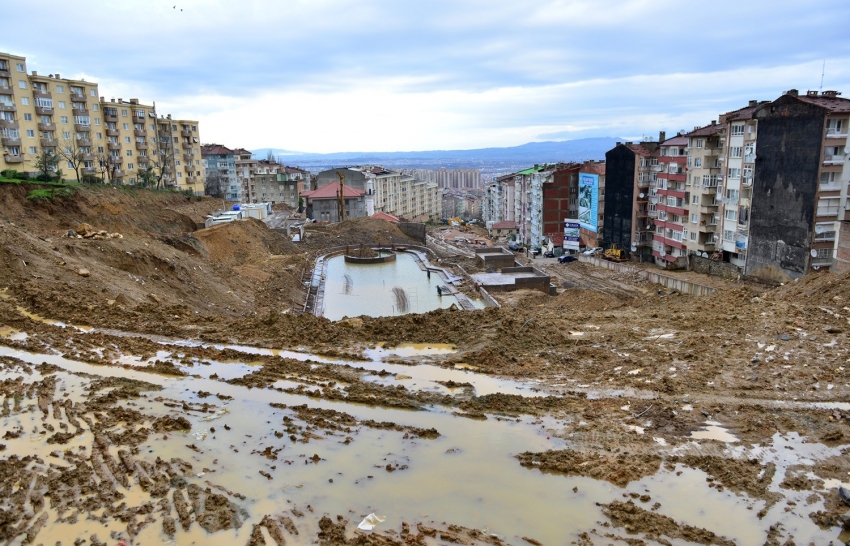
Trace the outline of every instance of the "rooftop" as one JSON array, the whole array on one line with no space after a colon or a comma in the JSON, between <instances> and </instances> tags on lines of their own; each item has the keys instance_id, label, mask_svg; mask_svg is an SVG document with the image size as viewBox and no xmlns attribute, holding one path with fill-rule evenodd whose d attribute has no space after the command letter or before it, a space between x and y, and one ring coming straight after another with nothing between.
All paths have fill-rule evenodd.
<instances>
[{"instance_id":1,"label":"rooftop","mask_svg":"<svg viewBox=\"0 0 850 546\"><path fill-rule=\"evenodd\" d=\"M722 131L726 128L726 123L719 123L713 122L705 127L698 128L683 136L689 137L710 136Z\"/></svg>"},{"instance_id":2,"label":"rooftop","mask_svg":"<svg viewBox=\"0 0 850 546\"><path fill-rule=\"evenodd\" d=\"M340 182L332 182L316 190L304 191L301 196L317 199L337 198L340 186ZM344 197L359 197L365 194L364 190L355 189L345 185L343 185Z\"/></svg>"},{"instance_id":3,"label":"rooftop","mask_svg":"<svg viewBox=\"0 0 850 546\"><path fill-rule=\"evenodd\" d=\"M216 144L211 144L207 145L201 145L201 155L227 155L235 153L228 148L222 145Z\"/></svg>"},{"instance_id":4,"label":"rooftop","mask_svg":"<svg viewBox=\"0 0 850 546\"><path fill-rule=\"evenodd\" d=\"M398 217L384 212L380 211L373 214L371 218L379 219L395 223L397 223L400 221Z\"/></svg>"}]
</instances>

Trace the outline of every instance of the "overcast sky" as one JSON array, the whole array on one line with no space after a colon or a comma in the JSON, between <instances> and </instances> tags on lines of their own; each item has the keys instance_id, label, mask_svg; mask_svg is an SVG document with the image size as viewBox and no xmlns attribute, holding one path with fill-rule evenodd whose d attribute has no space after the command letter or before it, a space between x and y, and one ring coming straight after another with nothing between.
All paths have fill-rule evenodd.
<instances>
[{"instance_id":1,"label":"overcast sky","mask_svg":"<svg viewBox=\"0 0 850 546\"><path fill-rule=\"evenodd\" d=\"M37 3L11 2L4 8L0 50L27 57L29 70L97 81L106 98L138 98L180 118L199 119L202 141L249 148L272 147L309 152L456 149L515 145L538 140L563 140L593 136L633 137L694 128L752 99L773 100L788 88L819 89L825 59L824 88L850 92L850 3L768 0L694 2L686 0L537 0L179 0L131 0L95 1L41 0Z\"/></svg>"}]
</instances>

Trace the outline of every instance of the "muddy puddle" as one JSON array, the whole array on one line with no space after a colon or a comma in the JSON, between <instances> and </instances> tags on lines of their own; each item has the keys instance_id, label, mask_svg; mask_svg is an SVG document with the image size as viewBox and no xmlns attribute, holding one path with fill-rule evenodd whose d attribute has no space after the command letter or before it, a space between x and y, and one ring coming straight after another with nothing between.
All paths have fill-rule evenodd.
<instances>
[{"instance_id":1,"label":"muddy puddle","mask_svg":"<svg viewBox=\"0 0 850 546\"><path fill-rule=\"evenodd\" d=\"M164 511L139 512L130 537L127 522L100 514L57 523L57 513L46 505L47 523L37 534L37 542L48 544L96 534L104 541L132 538L132 544L244 544L265 515L287 516L293 525L285 531L287 544L313 544L322 514L349 519L348 536L363 516L372 512L387 518L376 530L401 529L403 522L449 522L495 535L509 544L527 544L524 536L545 544L569 544L585 531L590 544L626 544L616 537L638 538L654 531L640 528L630 535L624 528L599 524L611 518L616 524L620 508L631 506L683 526L707 529L741 544L763 545L768 528L776 522L799 544L827 544L837 533L817 527L807 515L823 503L809 492L781 490L782 498L774 503L713 486L706 472L676 462L620 484L575 473L522 467L515 458L519 453L583 449L579 442L554 436L572 425L548 417L492 418L481 421L456 417L449 408L432 407L427 411L407 411L323 400L266 389L253 389L213 380L199 370L254 368L249 362L219 362L186 367L195 376L170 377L118 367L90 365L49 354L36 354L0 346L0 355L35 365L46 362L61 369L21 374L7 367L0 380L22 375L26 384L56 377L55 396L81 405L90 396L91 382L107 378L144 382L160 389L142 393L138 398L118 399L114 405L153 419L185 419L188 429L153 432L132 446L132 453L141 468L155 468L161 459L182 470L173 477L165 498L182 498L175 491L195 492L195 513L209 514L203 504L219 494L234 506L230 518L239 524L210 534L198 524L204 517L191 515L188 530L178 523L172 537L163 534ZM34 399L24 398L17 410L0 418L3 430L22 430L19 437L4 440L7 454L39 456L30 467L37 473L52 463L54 473L71 466L50 453L89 454L96 463L107 454L119 461L121 444L98 450L90 428L81 423L81 432L62 445L49 444L40 429L63 426L62 412L41 414ZM756 458L779 469L768 481L770 491L778 492L786 468L840 455L841 449L803 442L798 435L775 436L771 445L749 446L724 441L722 425L709 422L715 436L669 450L670 457L705 450L734 459ZM441 380L459 374L484 392L490 379L463 370L398 365L404 382ZM154 506L162 500L133 481L116 483L114 487L127 507ZM142 424L124 420L102 432L112 440ZM98 411L77 415L96 422ZM665 455L664 445L656 445L656 453ZM111 394L111 387L97 391L104 396ZM672 536L672 544L687 543ZM620 465L631 467L628 457Z\"/></svg>"}]
</instances>

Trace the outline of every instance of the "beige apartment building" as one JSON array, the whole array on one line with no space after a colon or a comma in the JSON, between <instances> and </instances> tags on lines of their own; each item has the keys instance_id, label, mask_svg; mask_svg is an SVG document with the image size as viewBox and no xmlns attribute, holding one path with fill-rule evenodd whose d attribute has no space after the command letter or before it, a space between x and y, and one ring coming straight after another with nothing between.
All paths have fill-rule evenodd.
<instances>
[{"instance_id":1,"label":"beige apartment building","mask_svg":"<svg viewBox=\"0 0 850 546\"><path fill-rule=\"evenodd\" d=\"M58 155L60 160L57 168L65 179L96 177L105 182L136 185L142 183L142 172L151 167L156 182L166 187L202 194L204 188L200 152L198 122L191 120L172 120L170 116L157 116L156 105L143 105L136 99L107 99L99 96L98 84L79 80L63 79L60 74L45 75L27 71L26 58L0 52L0 141L3 151L0 161L0 171L8 169L32 173L36 171L35 160L43 150Z\"/></svg>"}]
</instances>

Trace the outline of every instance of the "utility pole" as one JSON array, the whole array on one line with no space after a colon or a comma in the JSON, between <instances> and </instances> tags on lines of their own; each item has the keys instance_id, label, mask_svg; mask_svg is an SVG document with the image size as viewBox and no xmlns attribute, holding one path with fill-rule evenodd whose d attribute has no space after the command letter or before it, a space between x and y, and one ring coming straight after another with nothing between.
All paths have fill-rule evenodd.
<instances>
[{"instance_id":1,"label":"utility pole","mask_svg":"<svg viewBox=\"0 0 850 546\"><path fill-rule=\"evenodd\" d=\"M340 182L339 189L337 194L338 216L340 222L345 221L345 208L344 185L344 181L345 175L337 170L337 172Z\"/></svg>"}]
</instances>

